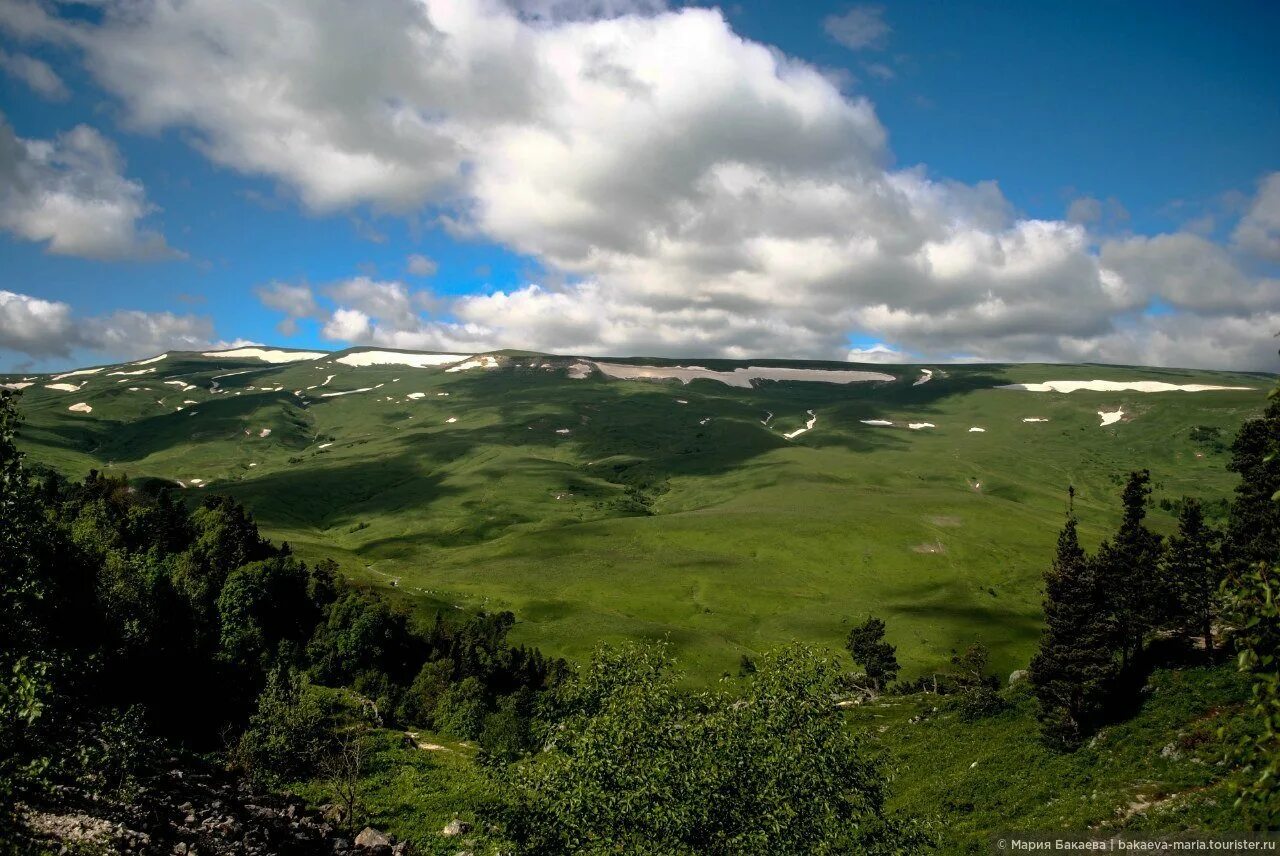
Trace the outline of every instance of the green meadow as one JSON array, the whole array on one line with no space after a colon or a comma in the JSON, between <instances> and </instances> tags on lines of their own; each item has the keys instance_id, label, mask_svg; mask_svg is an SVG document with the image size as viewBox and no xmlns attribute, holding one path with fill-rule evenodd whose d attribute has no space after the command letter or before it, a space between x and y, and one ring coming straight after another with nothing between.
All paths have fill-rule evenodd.
<instances>
[{"instance_id":1,"label":"green meadow","mask_svg":"<svg viewBox=\"0 0 1280 856\"><path fill-rule=\"evenodd\" d=\"M166 360L65 378L0 378L24 383L21 445L31 460L77 478L91 468L167 483L194 503L208 493L228 493L249 506L266 534L304 556L334 556L348 576L382 588L420 613L510 609L519 618L512 638L579 661L603 640L666 638L693 681L707 681L736 669L740 658L793 639L839 647L850 624L872 614L885 619L907 676L932 671L972 641L985 642L1001 672L1024 667L1039 637L1042 576L1073 484L1086 547L1094 547L1118 522L1120 484L1130 467L1149 467L1155 488L1152 527L1167 532L1174 526L1170 503L1189 493L1211 502L1230 496L1236 477L1225 469L1229 441L1242 421L1260 412L1272 376L1093 365L932 365L933 379L920 384L920 367L811 363L630 360L642 364L697 365L724 370L752 364L887 372L894 381L845 384L765 380L745 389L702 378L688 383L569 376L572 358L501 352L495 368L350 367L326 358L271 365L254 358L172 353ZM1003 384L1075 379L1245 386L1249 390L1194 392L1029 392L996 388ZM1122 420L1102 427L1099 412L1119 410ZM53 382L85 384L74 392L47 389ZM788 440L810 417L815 427ZM67 410L83 401L90 413Z\"/></svg>"}]
</instances>

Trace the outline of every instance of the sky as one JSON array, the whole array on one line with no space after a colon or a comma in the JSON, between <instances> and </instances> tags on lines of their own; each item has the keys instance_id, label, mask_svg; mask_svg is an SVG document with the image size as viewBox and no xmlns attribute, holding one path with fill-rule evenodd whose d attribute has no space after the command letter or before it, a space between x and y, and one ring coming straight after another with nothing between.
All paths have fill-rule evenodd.
<instances>
[{"instance_id":1,"label":"sky","mask_svg":"<svg viewBox=\"0 0 1280 856\"><path fill-rule=\"evenodd\" d=\"M0 0L0 371L40 371L247 342L329 350L356 345L459 352L514 348L572 354L872 361L1070 361L1276 371L1280 326L1280 55L1270 42L1280 30L1280 4L1087 0L1057 3L956 2L669 4L653 0L103 0Z\"/></svg>"}]
</instances>

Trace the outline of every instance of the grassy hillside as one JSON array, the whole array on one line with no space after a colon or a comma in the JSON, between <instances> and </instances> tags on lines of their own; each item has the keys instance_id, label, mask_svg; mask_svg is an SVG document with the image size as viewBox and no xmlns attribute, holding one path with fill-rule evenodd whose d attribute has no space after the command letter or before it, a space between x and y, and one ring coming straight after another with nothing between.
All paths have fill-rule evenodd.
<instances>
[{"instance_id":1,"label":"grassy hillside","mask_svg":"<svg viewBox=\"0 0 1280 856\"><path fill-rule=\"evenodd\" d=\"M299 553L336 556L347 574L387 587L422 610L508 608L521 618L514 635L553 654L582 657L603 639L670 637L680 660L698 680L735 668L740 656L794 638L838 646L850 622L871 613L884 617L908 674L935 667L967 643L981 639L1002 671L1025 665L1038 633L1041 574L1062 516L1065 487L1076 484L1084 537L1091 547L1115 523L1121 475L1132 466L1150 466L1158 499L1226 497L1234 484L1223 445L1242 421L1260 410L1270 377L1104 366L936 366L925 384L917 367L751 361L756 365L885 371L894 381L845 384L764 380L747 389L703 379L687 383L612 379L569 358L498 354L484 367L347 366L328 356L272 365L257 358L174 354L163 360L63 378L0 378L24 384L22 444L32 459L77 477L91 467L182 484L192 500L208 492L228 492L249 505L270 538L289 541ZM1095 379L1248 386L1251 391L1031 393L995 388L1003 384ZM1173 516L1156 508L1153 526L1170 529ZM727 370L749 364L698 360L697 365ZM1118 410L1122 421L1103 427L1098 412ZM48 389L50 383L82 384L74 392ZM786 439L810 418L813 429Z\"/></svg>"}]
</instances>

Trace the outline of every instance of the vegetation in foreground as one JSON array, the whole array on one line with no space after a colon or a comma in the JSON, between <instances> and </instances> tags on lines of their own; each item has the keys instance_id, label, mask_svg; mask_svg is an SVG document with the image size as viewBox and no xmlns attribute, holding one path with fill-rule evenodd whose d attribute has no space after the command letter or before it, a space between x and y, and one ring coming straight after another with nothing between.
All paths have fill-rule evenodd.
<instances>
[{"instance_id":1,"label":"vegetation in foreground","mask_svg":"<svg viewBox=\"0 0 1280 856\"><path fill-rule=\"evenodd\" d=\"M742 677L700 694L685 690L660 646L605 649L581 672L506 642L509 614L424 624L338 579L325 563L310 566L264 540L241 507L213 497L194 511L95 473L79 484L29 479L12 445L13 409L7 394L0 415L0 501L4 514L0 753L6 835L23 842L20 811L64 783L119 796L142 786L158 753L175 746L219 756L250 780L278 788L297 781L329 801L335 824L351 829L370 816L433 850L447 843L416 828L413 791L393 813L395 752L449 752L460 764L415 765L426 780L452 774L474 820L449 824L472 848L530 853L713 853L965 851L996 826L1058 820L1067 825L1218 829L1241 823L1267 827L1276 821L1276 641L1274 543L1252 537L1275 529L1280 404L1240 433L1232 461L1243 480L1221 550L1188 500L1171 551L1144 529L1145 474L1130 477L1121 528L1092 558L1079 549L1070 515L1049 578L1049 627L1027 682L998 692L980 646L956 655L951 671L886 688L900 669L881 622L871 619L848 634L859 675L819 651L795 645L742 664ZM1199 637L1211 662L1215 610L1236 632L1242 680L1221 667L1185 667L1189 642ZM450 746L387 746L390 725L430 727L456 741ZM1057 621L1081 598L1103 623ZM1222 600L1204 601L1205 578L1225 577ZM1160 613L1143 592L1144 584L1163 592ZM963 783L951 759L973 756Z\"/></svg>"}]
</instances>

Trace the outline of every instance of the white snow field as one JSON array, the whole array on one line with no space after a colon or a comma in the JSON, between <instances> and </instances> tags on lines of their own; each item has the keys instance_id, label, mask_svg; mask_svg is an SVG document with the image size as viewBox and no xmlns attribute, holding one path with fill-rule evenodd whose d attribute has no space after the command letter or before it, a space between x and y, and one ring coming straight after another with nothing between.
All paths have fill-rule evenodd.
<instances>
[{"instance_id":1,"label":"white snow field","mask_svg":"<svg viewBox=\"0 0 1280 856\"><path fill-rule=\"evenodd\" d=\"M699 366L674 366L670 367L633 365L593 362L594 366L610 378L630 380L639 379L651 379L656 380L677 379L686 384L697 379L714 380L733 387L751 388L754 380L821 382L843 384L858 382L884 382L896 380L894 376L878 372L770 367L755 367L737 368L730 372L714 370Z\"/></svg>"},{"instance_id":2,"label":"white snow field","mask_svg":"<svg viewBox=\"0 0 1280 856\"><path fill-rule=\"evenodd\" d=\"M428 354L410 354L382 351L364 351L337 358L335 362L354 367L360 367L390 365L399 365L418 368L431 367L456 363L469 359L472 355L466 354L432 353Z\"/></svg>"},{"instance_id":3,"label":"white snow field","mask_svg":"<svg viewBox=\"0 0 1280 856\"><path fill-rule=\"evenodd\" d=\"M202 356L216 358L220 357L237 358L256 358L266 363L278 364L318 359L330 356L327 352L286 351L277 349L267 349L255 347L242 347L238 348L220 351L202 352Z\"/></svg>"},{"instance_id":4,"label":"white snow field","mask_svg":"<svg viewBox=\"0 0 1280 856\"><path fill-rule=\"evenodd\" d=\"M1067 380L1054 380L1040 383L1006 384L996 388L1036 392L1057 392L1067 394L1076 391L1127 392L1154 393L1179 391L1188 392L1222 391L1229 390L1244 391L1255 389L1251 387L1192 384L1181 385L1155 381L1116 381L1094 380L1087 381Z\"/></svg>"},{"instance_id":5,"label":"white snow field","mask_svg":"<svg viewBox=\"0 0 1280 856\"><path fill-rule=\"evenodd\" d=\"M786 439L791 440L812 429L816 425L817 417L813 410L807 410L806 412L810 417L804 427L783 435Z\"/></svg>"}]
</instances>

